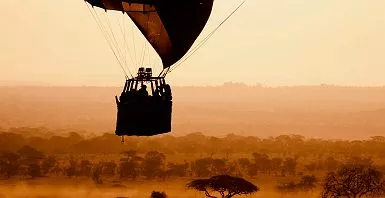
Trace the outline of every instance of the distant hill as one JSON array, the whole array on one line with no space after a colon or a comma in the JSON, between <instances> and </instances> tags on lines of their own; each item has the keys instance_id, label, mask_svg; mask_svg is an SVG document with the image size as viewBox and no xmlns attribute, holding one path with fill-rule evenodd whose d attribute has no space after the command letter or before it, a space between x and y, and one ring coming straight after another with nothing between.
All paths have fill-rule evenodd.
<instances>
[{"instance_id":1,"label":"distant hill","mask_svg":"<svg viewBox=\"0 0 385 198\"><path fill-rule=\"evenodd\" d=\"M173 87L174 104L173 125L173 135L183 135L193 132L200 132L210 135L222 136L231 133L243 135L254 135L264 137L295 133L309 137L332 138L364 138L375 135L385 135L385 87L362 87L312 86L282 87L272 88L228 83L222 86L214 87ZM0 90L0 127L4 128L23 127L45 127L53 129L71 129L82 130L92 133L113 132L115 124L116 108L114 96L120 94L120 87L32 87L2 86Z\"/></svg>"}]
</instances>

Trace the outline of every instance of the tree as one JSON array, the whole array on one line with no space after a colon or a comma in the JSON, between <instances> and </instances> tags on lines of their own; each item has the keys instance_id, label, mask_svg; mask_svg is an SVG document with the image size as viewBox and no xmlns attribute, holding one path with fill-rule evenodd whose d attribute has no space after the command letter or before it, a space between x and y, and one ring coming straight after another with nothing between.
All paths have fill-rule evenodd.
<instances>
[{"instance_id":1,"label":"tree","mask_svg":"<svg viewBox=\"0 0 385 198\"><path fill-rule=\"evenodd\" d=\"M318 181L314 175L304 175L306 176L302 176L300 182L296 183L292 181L276 185L276 190L282 193L294 193L300 191L308 192L309 191L316 187L315 183Z\"/></svg>"},{"instance_id":2,"label":"tree","mask_svg":"<svg viewBox=\"0 0 385 198\"><path fill-rule=\"evenodd\" d=\"M49 156L48 158L44 159L41 165L42 173L42 174L46 175L47 173L51 172L51 171L55 166L57 162L56 158L53 156Z\"/></svg>"},{"instance_id":3,"label":"tree","mask_svg":"<svg viewBox=\"0 0 385 198\"><path fill-rule=\"evenodd\" d=\"M103 165L102 171L103 175L112 176L116 175L115 174L115 171L117 167L117 164L113 161L109 161L111 162L104 162Z\"/></svg>"},{"instance_id":4,"label":"tree","mask_svg":"<svg viewBox=\"0 0 385 198\"><path fill-rule=\"evenodd\" d=\"M161 176L163 171L164 171L165 166L165 162L166 158L164 154L156 151L151 151L153 152L148 152L145 156L143 163L143 174L149 179L154 178L158 176Z\"/></svg>"},{"instance_id":5,"label":"tree","mask_svg":"<svg viewBox=\"0 0 385 198\"><path fill-rule=\"evenodd\" d=\"M20 157L19 164L20 162L20 168L24 170L20 172L24 172L23 174L30 176L34 178L42 176L40 163L44 158L44 154L41 152L30 146L24 146L17 151Z\"/></svg>"},{"instance_id":6,"label":"tree","mask_svg":"<svg viewBox=\"0 0 385 198\"><path fill-rule=\"evenodd\" d=\"M187 187L200 191L204 192L207 197L213 198L217 198L216 196L212 195L213 191L219 193L222 198L230 198L237 195L245 195L254 193L260 190L258 187L242 178L229 176L230 175L217 175L219 176L214 176L208 179L198 179L191 182L187 184Z\"/></svg>"},{"instance_id":7,"label":"tree","mask_svg":"<svg viewBox=\"0 0 385 198\"><path fill-rule=\"evenodd\" d=\"M306 175L301 177L301 181L297 184L297 187L301 189L303 191L309 191L315 188L316 186L317 179L316 178L314 175Z\"/></svg>"},{"instance_id":8,"label":"tree","mask_svg":"<svg viewBox=\"0 0 385 198\"><path fill-rule=\"evenodd\" d=\"M127 156L120 159L120 171L119 169L120 177L123 178L127 178L129 177L133 179L140 175L141 170L141 166L140 166L143 161L143 158L138 156L137 155L136 151L128 151L124 153Z\"/></svg>"},{"instance_id":9,"label":"tree","mask_svg":"<svg viewBox=\"0 0 385 198\"><path fill-rule=\"evenodd\" d=\"M376 169L371 166L357 165L345 165L335 172L329 172L326 177L323 184L323 188L322 197L325 198L344 197L353 198L365 196L377 196L385 192L385 182L382 173Z\"/></svg>"},{"instance_id":10,"label":"tree","mask_svg":"<svg viewBox=\"0 0 385 198\"><path fill-rule=\"evenodd\" d=\"M211 173L218 174L226 174L224 173L228 170L226 170L227 166L226 168L226 160L224 159L214 159L216 158L212 159Z\"/></svg>"},{"instance_id":11,"label":"tree","mask_svg":"<svg viewBox=\"0 0 385 198\"><path fill-rule=\"evenodd\" d=\"M285 173L289 173L294 176L296 171L297 162L295 158L286 158L283 162L283 172Z\"/></svg>"},{"instance_id":12,"label":"tree","mask_svg":"<svg viewBox=\"0 0 385 198\"><path fill-rule=\"evenodd\" d=\"M20 156L22 156L28 160L39 160L44 158L44 154L41 152L32 147L28 146L24 146L17 151Z\"/></svg>"},{"instance_id":13,"label":"tree","mask_svg":"<svg viewBox=\"0 0 385 198\"><path fill-rule=\"evenodd\" d=\"M18 175L17 174L19 170L19 155L12 153L4 153L0 155L0 174L2 174L6 176L9 180L12 176Z\"/></svg>"},{"instance_id":14,"label":"tree","mask_svg":"<svg viewBox=\"0 0 385 198\"><path fill-rule=\"evenodd\" d=\"M258 153L254 152L256 153L252 153L253 159L254 157L254 162L258 171L263 173L267 173L265 172L270 169L271 165L270 164L270 160L268 155L264 153Z\"/></svg>"},{"instance_id":15,"label":"tree","mask_svg":"<svg viewBox=\"0 0 385 198\"><path fill-rule=\"evenodd\" d=\"M225 159L216 158L206 157L207 158L198 159L193 163L192 164L192 171L199 177L206 177L219 174L225 174L232 170L227 169L232 167L226 167L227 163Z\"/></svg>"},{"instance_id":16,"label":"tree","mask_svg":"<svg viewBox=\"0 0 385 198\"><path fill-rule=\"evenodd\" d=\"M167 196L165 192L161 192L153 191L151 194L151 198L167 198Z\"/></svg>"},{"instance_id":17,"label":"tree","mask_svg":"<svg viewBox=\"0 0 385 198\"><path fill-rule=\"evenodd\" d=\"M32 163L33 164L29 164L28 167L28 175L32 177L32 178L41 177L41 169L40 165Z\"/></svg>"},{"instance_id":18,"label":"tree","mask_svg":"<svg viewBox=\"0 0 385 198\"><path fill-rule=\"evenodd\" d=\"M279 191L281 193L293 193L297 191L297 184L295 182L292 181L288 182L279 184L275 187L277 191Z\"/></svg>"},{"instance_id":19,"label":"tree","mask_svg":"<svg viewBox=\"0 0 385 198\"><path fill-rule=\"evenodd\" d=\"M237 175L240 176L247 174L248 174L248 169L251 163L249 159L247 158L240 158L235 161L237 170L236 171Z\"/></svg>"},{"instance_id":20,"label":"tree","mask_svg":"<svg viewBox=\"0 0 385 198\"><path fill-rule=\"evenodd\" d=\"M213 159L211 157L208 157L200 159L195 160L195 161L192 165L192 171L195 173L197 177L207 177L211 175L211 171L212 163Z\"/></svg>"},{"instance_id":21,"label":"tree","mask_svg":"<svg viewBox=\"0 0 385 198\"><path fill-rule=\"evenodd\" d=\"M186 162L181 164L172 163L168 163L167 168L167 175L170 176L182 177L186 176L187 169L188 167L188 163Z\"/></svg>"},{"instance_id":22,"label":"tree","mask_svg":"<svg viewBox=\"0 0 385 198\"><path fill-rule=\"evenodd\" d=\"M91 173L91 179L97 184L103 184L102 175L102 168L103 168L102 164L97 164L99 165L96 165L92 168Z\"/></svg>"},{"instance_id":23,"label":"tree","mask_svg":"<svg viewBox=\"0 0 385 198\"><path fill-rule=\"evenodd\" d=\"M78 161L74 158L71 156L69 160L69 165L66 169L66 175L71 178L71 177L75 176L79 176L77 175L78 171Z\"/></svg>"},{"instance_id":24,"label":"tree","mask_svg":"<svg viewBox=\"0 0 385 198\"><path fill-rule=\"evenodd\" d=\"M275 172L276 176L277 174L281 168L282 160L283 162L282 158L276 157L275 157L271 159L270 165L270 169Z\"/></svg>"},{"instance_id":25,"label":"tree","mask_svg":"<svg viewBox=\"0 0 385 198\"><path fill-rule=\"evenodd\" d=\"M85 176L87 177L91 176L92 165L91 161L83 159L84 160L81 160L80 164L80 168L79 172L81 176Z\"/></svg>"},{"instance_id":26,"label":"tree","mask_svg":"<svg viewBox=\"0 0 385 198\"><path fill-rule=\"evenodd\" d=\"M339 161L338 161L332 157L327 157L329 158L326 158L323 164L323 166L326 170L330 171L334 171L339 165L340 164Z\"/></svg>"}]
</instances>

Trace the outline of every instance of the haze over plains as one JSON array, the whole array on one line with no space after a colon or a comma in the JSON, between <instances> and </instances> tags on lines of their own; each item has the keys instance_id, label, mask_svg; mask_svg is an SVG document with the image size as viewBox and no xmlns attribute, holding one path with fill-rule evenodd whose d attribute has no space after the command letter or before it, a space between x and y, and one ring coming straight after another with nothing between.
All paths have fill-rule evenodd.
<instances>
[{"instance_id":1,"label":"haze over plains","mask_svg":"<svg viewBox=\"0 0 385 198\"><path fill-rule=\"evenodd\" d=\"M377 180L380 172L385 172L385 57L385 0L248 0L218 32L193 56L166 78L173 91L172 133L151 137L127 137L123 143L115 134L116 108L114 96L121 93L124 78L113 54L83 0L10 0L3 1L0 22L0 197L149 197L152 191L163 191L170 197L203 197L204 193L186 188L186 184L197 178L201 179L223 174L241 177L258 186L261 191L247 197L319 197L327 181L326 176L346 165L375 168L376 184L383 184L385 179ZM106 12L95 7L96 12L115 23L114 28L123 23L124 31L136 33L131 39L138 46L128 44L135 57L141 59L144 41L137 30L133 30L127 17L118 12ZM216 0L212 15L197 43L212 31L243 0ZM143 66L153 66L159 72L160 61L152 49L143 60ZM139 65L136 60L128 63L133 73ZM370 177L347 177L342 178L374 178Z\"/></svg>"},{"instance_id":2,"label":"haze over plains","mask_svg":"<svg viewBox=\"0 0 385 198\"><path fill-rule=\"evenodd\" d=\"M296 134L311 138L338 139L367 139L373 136L385 136L385 88L365 88L322 86L313 86L270 88L256 86L252 87L236 84L227 84L223 86L211 87L173 87L173 129L170 135L181 136L191 133L200 132L206 135L222 137L230 133L247 136L254 136L262 138L273 137L285 134ZM79 131L83 135L108 133L113 134L116 116L116 106L113 96L120 94L121 88L115 87L0 87L0 126L6 129L21 127L47 127L48 131L61 133L71 131Z\"/></svg>"},{"instance_id":3,"label":"haze over plains","mask_svg":"<svg viewBox=\"0 0 385 198\"><path fill-rule=\"evenodd\" d=\"M360 0L327 0L319 1L297 0L276 0L268 1L250 0L216 33L214 37L180 68L169 75L169 82L173 85L217 85L227 81L243 82L247 84L261 83L268 86L287 85L330 84L362 86L373 86L384 85L385 61L382 54L385 50L385 15L385 1L381 0L364 1ZM87 85L120 86L124 79L112 53L87 8L82 0L53 1L47 0L31 1L13 0L2 2L2 10L0 38L1 47L0 52L0 78L2 84L23 85L67 85L76 86ZM241 1L216 0L212 15L203 33L203 37L216 27Z\"/></svg>"}]
</instances>

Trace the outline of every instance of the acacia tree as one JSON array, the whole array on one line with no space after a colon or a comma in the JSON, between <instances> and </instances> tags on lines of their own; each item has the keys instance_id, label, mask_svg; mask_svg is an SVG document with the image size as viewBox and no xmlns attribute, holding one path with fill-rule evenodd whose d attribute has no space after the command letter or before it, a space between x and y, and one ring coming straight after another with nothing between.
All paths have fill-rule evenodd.
<instances>
[{"instance_id":1,"label":"acacia tree","mask_svg":"<svg viewBox=\"0 0 385 198\"><path fill-rule=\"evenodd\" d=\"M198 179L191 182L187 184L187 187L194 189L198 191L201 191L205 193L206 197L213 198L218 198L211 193L216 192L220 194L222 198L230 198L237 195L242 195L251 194L259 191L259 188L250 182L242 178L229 176L230 175L217 175L219 176L214 176L208 179Z\"/></svg>"},{"instance_id":2,"label":"acacia tree","mask_svg":"<svg viewBox=\"0 0 385 198\"><path fill-rule=\"evenodd\" d=\"M376 169L371 166L357 165L349 165L340 168L337 172L329 172L326 177L323 184L323 188L322 197L327 198L344 197L353 198L367 196L377 196L385 193L385 182L382 173Z\"/></svg>"}]
</instances>

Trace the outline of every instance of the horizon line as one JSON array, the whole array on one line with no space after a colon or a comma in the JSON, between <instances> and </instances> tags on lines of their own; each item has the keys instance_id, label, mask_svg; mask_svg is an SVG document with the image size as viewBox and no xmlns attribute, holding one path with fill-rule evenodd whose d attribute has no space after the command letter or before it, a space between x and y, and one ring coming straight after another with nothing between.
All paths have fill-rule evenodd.
<instances>
[{"instance_id":1,"label":"horizon line","mask_svg":"<svg viewBox=\"0 0 385 198\"><path fill-rule=\"evenodd\" d=\"M328 87L349 88L385 88L385 84L383 85L365 85L343 84L330 84L326 83L314 84L301 84L279 85L270 85L261 83L257 83L253 84L240 82L234 82L228 81L230 82L224 82L221 84L199 85L171 85L172 87L177 88L209 88L224 87L228 87L235 86L233 87L264 88L286 88L309 87ZM123 87L118 85L94 85L88 84L90 85L84 84L77 85L69 84L55 84L43 83L19 84L0 81L0 87L41 87L49 88L53 87L58 88L58 87L65 88L63 87L70 88L87 88L85 87L94 88L118 88Z\"/></svg>"}]
</instances>

